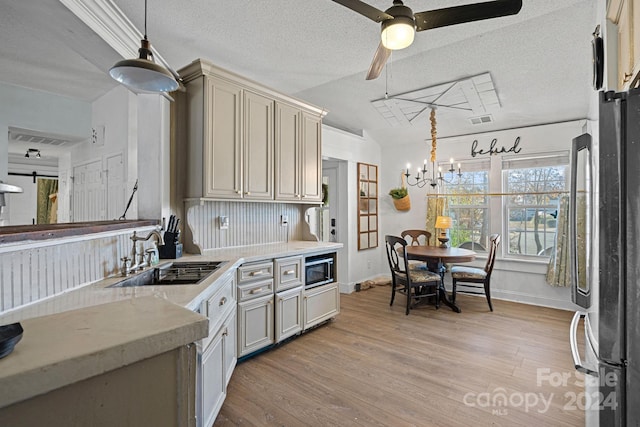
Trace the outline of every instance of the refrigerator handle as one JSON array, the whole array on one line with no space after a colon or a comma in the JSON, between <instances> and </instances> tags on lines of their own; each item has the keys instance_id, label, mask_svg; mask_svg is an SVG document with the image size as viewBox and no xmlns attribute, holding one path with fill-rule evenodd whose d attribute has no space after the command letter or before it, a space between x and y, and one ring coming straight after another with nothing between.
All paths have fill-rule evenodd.
<instances>
[{"instance_id":1,"label":"refrigerator handle","mask_svg":"<svg viewBox=\"0 0 640 427\"><path fill-rule=\"evenodd\" d=\"M577 331L580 319L585 317L586 313L578 311L574 315L571 323L570 330L570 344L572 356L575 368L578 371L598 378L598 372L592 370L584 366L583 365L580 356L578 348L577 339Z\"/></svg>"}]
</instances>

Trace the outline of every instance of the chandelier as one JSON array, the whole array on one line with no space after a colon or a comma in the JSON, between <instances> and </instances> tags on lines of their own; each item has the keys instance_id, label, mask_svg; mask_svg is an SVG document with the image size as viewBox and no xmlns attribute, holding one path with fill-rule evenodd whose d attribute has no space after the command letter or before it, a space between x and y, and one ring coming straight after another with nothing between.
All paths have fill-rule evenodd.
<instances>
[{"instance_id":1,"label":"chandelier","mask_svg":"<svg viewBox=\"0 0 640 427\"><path fill-rule=\"evenodd\" d=\"M428 184L435 188L442 182L452 183L455 175L457 175L459 179L462 175L460 162L457 165L457 173L455 173L454 162L453 158L450 159L450 167L448 171L450 175L450 180L445 179L442 172L442 168L438 166L438 174L436 175L435 165L436 161L436 155L437 137L436 126L435 107L432 107L430 115L431 131L431 145L430 158L432 169L431 177L428 176L427 163L427 159L425 159L421 170L418 166L416 176L411 176L410 170L411 164L407 163L406 173L404 174L407 179L407 185L414 186L421 188Z\"/></svg>"}]
</instances>

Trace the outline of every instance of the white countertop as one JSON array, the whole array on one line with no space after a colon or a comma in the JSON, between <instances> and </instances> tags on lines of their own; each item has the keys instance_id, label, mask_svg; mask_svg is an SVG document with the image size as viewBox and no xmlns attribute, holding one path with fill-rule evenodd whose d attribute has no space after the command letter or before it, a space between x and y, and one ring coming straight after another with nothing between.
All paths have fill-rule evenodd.
<instances>
[{"instance_id":1,"label":"white countertop","mask_svg":"<svg viewBox=\"0 0 640 427\"><path fill-rule=\"evenodd\" d=\"M24 330L23 337L11 354L0 360L0 408L118 368L196 341L206 336L208 332L208 320L203 316L159 298L145 297L84 308L27 320L21 323Z\"/></svg>"},{"instance_id":2,"label":"white countertop","mask_svg":"<svg viewBox=\"0 0 640 427\"><path fill-rule=\"evenodd\" d=\"M206 337L206 319L194 312L203 300L213 295L226 278L235 273L237 267L244 263L296 255L307 255L339 250L343 245L339 243L292 241L293 242L211 250L203 255L185 255L179 261L228 261L211 276L198 285L176 285L108 288L124 277L112 277L0 314L0 325L21 322L25 331L23 337L12 354L0 360L0 407L25 398L30 392L32 397L78 380L77 375L87 378L98 373L91 369L91 365L102 366L105 357L114 364L109 364L111 370L132 362L107 358L110 351L116 352L125 347L133 352L126 355L139 360L159 353L158 347L148 344L163 341L163 334L171 334L171 326L178 330L186 319L192 323L192 332L184 335L192 340L177 344L173 348ZM101 343L81 338L90 333L84 328L93 317L97 323L90 324L93 330L108 335L109 339ZM57 374L46 366L68 366L72 368L78 364L63 361L82 361L87 370L76 375L63 369ZM193 316L205 320L205 332L199 336L199 324ZM162 310L151 310L162 302ZM13 383L21 383L20 394ZM90 348L101 349L96 353L88 352ZM24 396L17 400L6 395Z\"/></svg>"}]
</instances>

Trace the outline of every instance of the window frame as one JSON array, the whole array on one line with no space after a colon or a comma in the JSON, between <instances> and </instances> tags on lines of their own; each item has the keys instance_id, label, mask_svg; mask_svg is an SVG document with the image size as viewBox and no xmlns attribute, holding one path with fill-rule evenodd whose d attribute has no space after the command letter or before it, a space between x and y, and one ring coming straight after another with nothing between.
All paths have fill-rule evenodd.
<instances>
[{"instance_id":1,"label":"window frame","mask_svg":"<svg viewBox=\"0 0 640 427\"><path fill-rule=\"evenodd\" d=\"M535 210L534 216L540 211L547 212L551 209L558 210L558 204L550 202L544 203L532 203L512 204L511 199L511 194L517 194L511 190L509 179L511 171L516 170L538 169L560 167L564 167L564 189L558 189L559 193L568 192L570 184L570 163L568 151L564 151L523 157L503 157L501 164L501 173L502 177L501 184L504 194L501 199L502 209L501 227L503 238L502 256L504 259L548 262L549 255L544 253L550 247L554 249L557 241L557 227L552 239L552 245L547 245L546 234L541 254L511 253L511 241L510 234L512 230L510 216L510 209L524 209L525 214L523 223L528 223L527 210L531 209ZM547 233L547 222L545 213L542 232ZM530 232L536 232L533 227ZM529 232L525 226L525 233ZM551 191L546 188L543 191ZM522 234L518 234L521 240ZM544 185L547 186L547 179Z\"/></svg>"},{"instance_id":2,"label":"window frame","mask_svg":"<svg viewBox=\"0 0 640 427\"><path fill-rule=\"evenodd\" d=\"M477 188L482 184L484 188L480 191L481 196L473 197L473 193L459 193L458 191L461 187L461 177L458 177L456 173L452 174L447 171L451 168L451 163L441 162L437 166L443 170L442 174L446 181L443 181L441 185L442 193L447 196L448 202L447 211L449 216L454 217L454 226L450 232L458 228L458 221L459 215L452 215L453 211L480 209L484 209L484 221L481 227L473 227L470 229L465 228L464 231L469 231L473 234L479 232L481 237L477 242L471 238L470 241L484 246L485 252L478 248L470 248L482 256L488 251L489 237L492 231L492 220L491 197L488 195L491 191L491 163L490 159L482 159L484 160L466 161L460 161L460 170L463 175L472 173L485 172L485 182L474 182L465 185L472 185ZM455 204L456 194L467 194L475 199L480 197L484 197L484 202L476 204ZM459 245L453 243L454 237L450 236L450 244L457 247ZM482 241L483 236L485 241Z\"/></svg>"}]
</instances>

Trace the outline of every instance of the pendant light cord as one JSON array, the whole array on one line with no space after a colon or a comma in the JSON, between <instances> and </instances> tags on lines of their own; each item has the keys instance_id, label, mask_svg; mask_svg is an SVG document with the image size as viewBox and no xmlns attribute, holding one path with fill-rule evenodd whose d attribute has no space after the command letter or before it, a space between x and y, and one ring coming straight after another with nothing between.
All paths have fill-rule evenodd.
<instances>
[{"instance_id":1,"label":"pendant light cord","mask_svg":"<svg viewBox=\"0 0 640 427\"><path fill-rule=\"evenodd\" d=\"M147 0L145 0L145 8L144 25L144 38L147 39Z\"/></svg>"}]
</instances>

